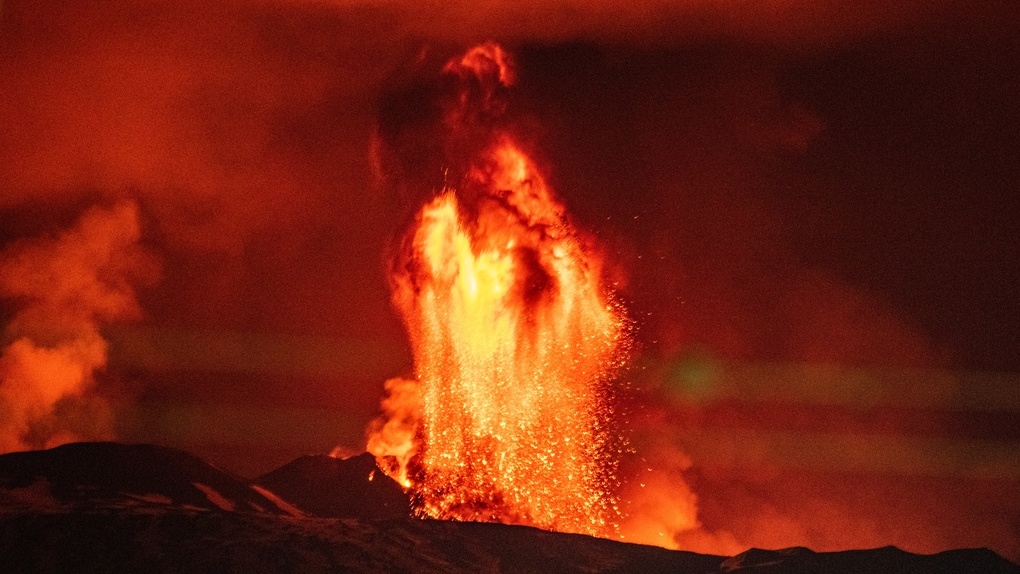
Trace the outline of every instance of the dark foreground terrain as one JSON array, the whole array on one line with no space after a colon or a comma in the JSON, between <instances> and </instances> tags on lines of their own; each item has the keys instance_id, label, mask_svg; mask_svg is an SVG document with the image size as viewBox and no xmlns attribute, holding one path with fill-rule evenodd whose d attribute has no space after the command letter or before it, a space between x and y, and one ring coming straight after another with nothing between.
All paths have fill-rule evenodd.
<instances>
[{"instance_id":1,"label":"dark foreground terrain","mask_svg":"<svg viewBox=\"0 0 1020 574\"><path fill-rule=\"evenodd\" d=\"M41 451L0 456L0 572L70 572L219 573L322 572L493 573L497 572L709 574L717 572L780 573L999 573L1020 574L1020 568L985 549L955 550L928 556L911 554L894 548L823 553L797 548L774 551L752 549L734 557L703 555L515 526L418 520L400 517L390 486L359 457L346 462L309 457L254 485L221 471L188 454L160 447L106 443L82 443ZM355 499L312 496L319 489L335 487ZM266 489L269 483L305 501L305 508Z\"/></svg>"}]
</instances>

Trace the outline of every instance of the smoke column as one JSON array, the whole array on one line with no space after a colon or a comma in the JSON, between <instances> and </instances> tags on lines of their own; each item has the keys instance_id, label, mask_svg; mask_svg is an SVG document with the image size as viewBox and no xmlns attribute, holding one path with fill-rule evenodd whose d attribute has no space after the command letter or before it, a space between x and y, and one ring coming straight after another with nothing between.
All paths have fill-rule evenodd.
<instances>
[{"instance_id":1,"label":"smoke column","mask_svg":"<svg viewBox=\"0 0 1020 574\"><path fill-rule=\"evenodd\" d=\"M154 261L139 245L141 231L136 205L127 201L107 208L95 207L86 211L73 227L55 236L19 241L0 254L0 296L10 299L19 308L5 329L4 340L8 341L0 358L0 452L49 447L76 440L112 437L111 422L105 402L95 395L95 374L107 364L107 345L100 331L103 324L137 318L140 312L134 289L135 283L152 281L157 273Z\"/></svg>"}]
</instances>

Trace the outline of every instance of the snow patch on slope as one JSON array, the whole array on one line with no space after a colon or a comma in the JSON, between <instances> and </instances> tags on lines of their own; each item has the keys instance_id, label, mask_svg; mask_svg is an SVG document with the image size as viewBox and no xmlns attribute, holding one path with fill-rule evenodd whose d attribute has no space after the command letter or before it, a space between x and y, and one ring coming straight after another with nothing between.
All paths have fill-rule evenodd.
<instances>
[{"instance_id":1,"label":"snow patch on slope","mask_svg":"<svg viewBox=\"0 0 1020 574\"><path fill-rule=\"evenodd\" d=\"M294 517L303 517L305 514L300 510L283 500L275 494L268 490L258 485L251 485L251 488L270 501L280 509Z\"/></svg>"},{"instance_id":2,"label":"snow patch on slope","mask_svg":"<svg viewBox=\"0 0 1020 574\"><path fill-rule=\"evenodd\" d=\"M223 510L230 512L234 511L237 506L214 489L206 485L197 482L193 482L192 485L204 493L211 503Z\"/></svg>"}]
</instances>

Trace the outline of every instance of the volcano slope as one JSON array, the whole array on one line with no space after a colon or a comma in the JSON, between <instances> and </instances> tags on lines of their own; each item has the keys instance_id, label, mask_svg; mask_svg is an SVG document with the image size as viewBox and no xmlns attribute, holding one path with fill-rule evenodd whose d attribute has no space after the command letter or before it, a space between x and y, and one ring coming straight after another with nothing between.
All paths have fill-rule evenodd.
<instances>
[{"instance_id":1,"label":"volcano slope","mask_svg":"<svg viewBox=\"0 0 1020 574\"><path fill-rule=\"evenodd\" d=\"M752 549L734 557L703 555L517 526L410 519L393 512L402 504L388 487L375 484L385 478L362 457L333 462L317 457L300 459L260 479L262 487L221 471L185 452L155 446L81 442L48 450L0 455L0 572L145 572L152 574L175 572L229 572L476 573L480 572L639 573L709 574L727 572L754 573L986 573L1020 574L1020 568L988 550L955 550L928 556L911 554L892 547L818 554L802 547L773 551ZM299 508L265 488L268 483L289 491L304 501L307 508ZM315 496L316 489L331 489L340 481L345 496ZM344 518L316 516L310 508Z\"/></svg>"}]
</instances>

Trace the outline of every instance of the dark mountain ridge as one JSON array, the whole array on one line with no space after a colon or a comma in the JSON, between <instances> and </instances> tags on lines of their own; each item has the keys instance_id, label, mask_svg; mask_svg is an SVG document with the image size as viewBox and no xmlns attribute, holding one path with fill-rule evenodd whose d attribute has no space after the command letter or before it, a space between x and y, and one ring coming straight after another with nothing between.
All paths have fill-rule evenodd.
<instances>
[{"instance_id":1,"label":"dark mountain ridge","mask_svg":"<svg viewBox=\"0 0 1020 574\"><path fill-rule=\"evenodd\" d=\"M223 471L184 451L155 445L105 442L67 444L43 451L16 452L0 456L0 502L6 502L8 506L24 506L36 509L85 506L123 507L148 506L277 514L295 514L294 510L270 493L254 488L245 480Z\"/></svg>"},{"instance_id":2,"label":"dark mountain ridge","mask_svg":"<svg viewBox=\"0 0 1020 574\"><path fill-rule=\"evenodd\" d=\"M444 573L504 572L709 574L726 572L785 574L840 574L880 572L888 574L1020 574L1020 568L987 549L953 550L932 555L916 555L894 548L817 553L803 547L780 550L751 549L734 557L704 555L519 526L409 519L404 492L395 493L367 455L340 460L316 456L302 457L256 480L261 486L228 474L187 453L159 446L109 443L80 443L39 451L0 455L0 573L168 572L267 573L277 572ZM295 500L286 501L267 486L289 489ZM345 518L323 518L315 512L328 513Z\"/></svg>"}]
</instances>

